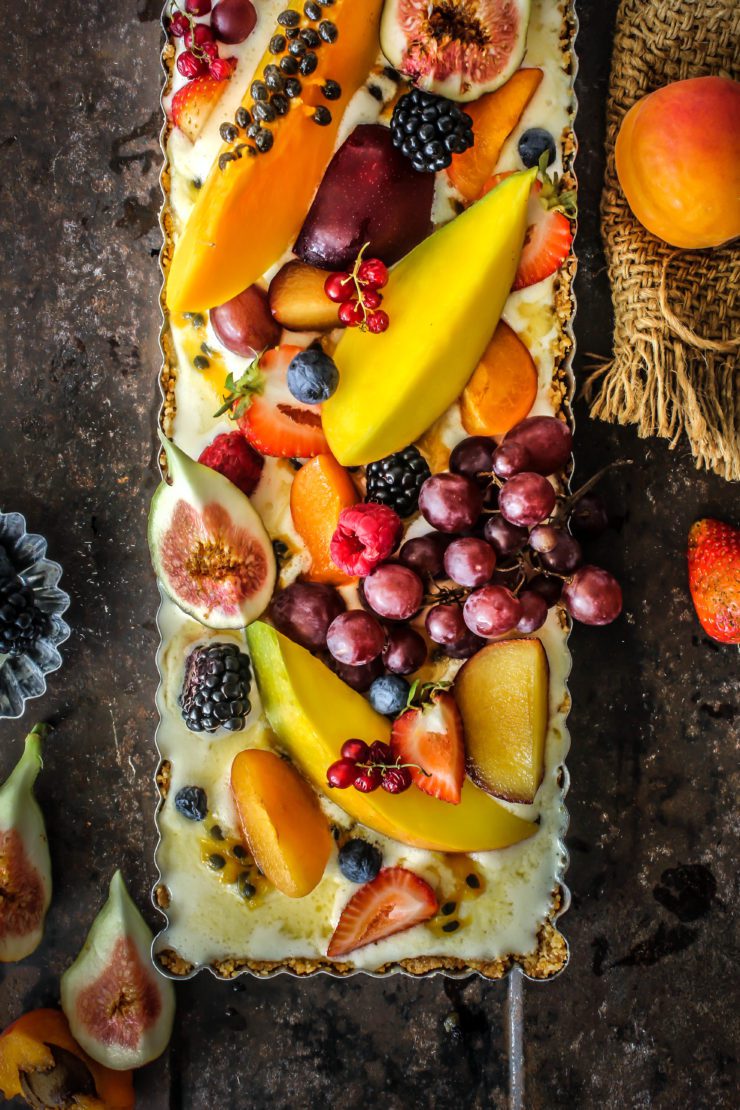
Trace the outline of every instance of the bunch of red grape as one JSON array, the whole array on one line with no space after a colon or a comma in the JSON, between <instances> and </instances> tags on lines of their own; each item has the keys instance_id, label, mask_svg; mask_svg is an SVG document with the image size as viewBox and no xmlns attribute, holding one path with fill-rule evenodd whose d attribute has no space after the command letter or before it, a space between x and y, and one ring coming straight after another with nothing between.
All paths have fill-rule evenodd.
<instances>
[{"instance_id":1,"label":"bunch of red grape","mask_svg":"<svg viewBox=\"0 0 740 1110\"><path fill-rule=\"evenodd\" d=\"M337 271L329 274L323 287L328 298L339 305L338 320L347 327L359 327L377 334L387 330L390 321L386 312L380 308L383 298L380 291L388 282L388 270L382 260L375 258L363 259L364 250L370 244L366 243L360 251L352 269L348 271Z\"/></svg>"}]
</instances>

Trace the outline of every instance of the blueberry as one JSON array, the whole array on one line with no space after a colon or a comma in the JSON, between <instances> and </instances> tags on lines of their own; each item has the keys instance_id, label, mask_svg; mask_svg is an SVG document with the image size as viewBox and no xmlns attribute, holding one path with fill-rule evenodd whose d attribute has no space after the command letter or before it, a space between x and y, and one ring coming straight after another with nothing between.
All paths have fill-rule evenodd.
<instances>
[{"instance_id":1,"label":"blueberry","mask_svg":"<svg viewBox=\"0 0 740 1110\"><path fill-rule=\"evenodd\" d=\"M553 136L543 128L536 127L529 129L523 133L519 140L518 147L519 154L525 167L537 166L543 153L548 150L548 166L554 161L556 154L556 148Z\"/></svg>"},{"instance_id":2,"label":"blueberry","mask_svg":"<svg viewBox=\"0 0 740 1110\"><path fill-rule=\"evenodd\" d=\"M378 713L389 716L396 716L405 709L409 694L409 684L405 679L397 675L392 674L388 675L382 675L373 681L368 692L368 697L372 706Z\"/></svg>"},{"instance_id":3,"label":"blueberry","mask_svg":"<svg viewBox=\"0 0 740 1110\"><path fill-rule=\"evenodd\" d=\"M192 821L203 821L207 813L207 796L205 791L197 786L185 786L178 791L175 797L175 807L182 816Z\"/></svg>"},{"instance_id":4,"label":"blueberry","mask_svg":"<svg viewBox=\"0 0 740 1110\"><path fill-rule=\"evenodd\" d=\"M291 360L287 374L287 384L292 395L300 402L306 404L319 404L329 399L336 390L339 380L337 368L333 360L320 349L312 348L299 353Z\"/></svg>"},{"instance_id":5,"label":"blueberry","mask_svg":"<svg viewBox=\"0 0 740 1110\"><path fill-rule=\"evenodd\" d=\"M361 839L353 839L346 842L339 851L338 858L340 870L345 878L352 882L362 884L369 882L375 879L380 870L382 863L382 856L378 848Z\"/></svg>"}]
</instances>

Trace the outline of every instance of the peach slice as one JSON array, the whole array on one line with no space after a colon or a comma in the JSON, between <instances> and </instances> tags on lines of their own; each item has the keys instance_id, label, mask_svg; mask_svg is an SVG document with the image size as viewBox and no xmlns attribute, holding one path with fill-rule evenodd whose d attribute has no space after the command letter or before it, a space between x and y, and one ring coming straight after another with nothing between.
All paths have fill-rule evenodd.
<instances>
[{"instance_id":1,"label":"peach slice","mask_svg":"<svg viewBox=\"0 0 740 1110\"><path fill-rule=\"evenodd\" d=\"M488 346L461 397L461 417L465 430L472 435L503 435L528 415L536 398L538 385L538 373L537 368L527 348L518 336L505 322L500 321Z\"/></svg>"},{"instance_id":2,"label":"peach slice","mask_svg":"<svg viewBox=\"0 0 740 1110\"><path fill-rule=\"evenodd\" d=\"M339 326L337 311L338 305L330 300L325 293L324 284L331 271L320 269L297 260L292 260L285 264L272 279L268 293L270 309L275 320L283 327L293 331L326 331Z\"/></svg>"},{"instance_id":3,"label":"peach slice","mask_svg":"<svg viewBox=\"0 0 740 1110\"><path fill-rule=\"evenodd\" d=\"M353 580L333 564L330 555L330 542L337 525L340 512L358 501L358 494L348 473L331 454L320 454L305 464L296 474L291 487L290 505L294 526L306 545L311 555L311 567L306 577L312 581L343 585Z\"/></svg>"},{"instance_id":4,"label":"peach slice","mask_svg":"<svg viewBox=\"0 0 740 1110\"><path fill-rule=\"evenodd\" d=\"M487 793L510 802L532 803L543 777L545 743L548 725L549 685L549 670L545 651L539 638L506 640L488 645L471 658L459 671L454 686L454 694L462 717L466 741L468 773L473 781Z\"/></svg>"},{"instance_id":5,"label":"peach slice","mask_svg":"<svg viewBox=\"0 0 740 1110\"><path fill-rule=\"evenodd\" d=\"M238 754L233 761L231 771L231 788L245 839L257 865L280 892L290 897L299 898L309 894L320 881L332 850L333 843L326 820L310 787L290 764L272 752L258 749L249 749Z\"/></svg>"}]
</instances>

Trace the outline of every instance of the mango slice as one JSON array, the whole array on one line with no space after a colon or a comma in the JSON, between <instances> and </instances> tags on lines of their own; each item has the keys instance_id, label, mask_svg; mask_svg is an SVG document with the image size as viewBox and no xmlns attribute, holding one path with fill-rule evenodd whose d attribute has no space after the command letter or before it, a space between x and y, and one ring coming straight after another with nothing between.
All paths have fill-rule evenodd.
<instances>
[{"instance_id":1,"label":"mango slice","mask_svg":"<svg viewBox=\"0 0 740 1110\"><path fill-rule=\"evenodd\" d=\"M338 758L341 745L348 738L389 741L390 721L376 713L365 699L340 680L322 662L263 622L254 622L247 630L249 647L266 715L283 748L315 787L357 820L376 831L411 846L453 853L486 851L510 846L534 834L538 826L513 815L466 779L460 804L452 807L414 788L401 795L389 795L380 789L366 796L353 789L333 791L326 782L327 767Z\"/></svg>"},{"instance_id":2,"label":"mango slice","mask_svg":"<svg viewBox=\"0 0 740 1110\"><path fill-rule=\"evenodd\" d=\"M367 464L399 450L418 438L459 395L478 364L498 322L514 278L525 235L529 194L537 172L533 169L508 176L486 196L420 244L392 270L384 294L384 307L390 318L390 328L380 335L349 328L339 342L334 357L340 371L340 385L322 409L323 430L335 457L345 466Z\"/></svg>"},{"instance_id":3,"label":"mango slice","mask_svg":"<svg viewBox=\"0 0 740 1110\"><path fill-rule=\"evenodd\" d=\"M326 13L338 30L336 45L324 43L318 53L318 67L309 78L301 78L302 94L292 100L287 114L268 127L274 135L273 147L265 154L244 155L220 169L217 158L205 182L174 253L167 280L166 303L171 312L202 312L226 302L259 279L294 242L332 155L342 117L350 99L365 80L379 51L379 20L383 0L337 0ZM320 91L327 79L338 82L342 95L329 103ZM331 122L322 126L311 118L319 104L331 112ZM277 59L267 51L257 67L256 76ZM302 13L303 0L292 0L285 7ZM241 104L251 112L254 102L248 91ZM225 144L221 154L232 150Z\"/></svg>"}]
</instances>

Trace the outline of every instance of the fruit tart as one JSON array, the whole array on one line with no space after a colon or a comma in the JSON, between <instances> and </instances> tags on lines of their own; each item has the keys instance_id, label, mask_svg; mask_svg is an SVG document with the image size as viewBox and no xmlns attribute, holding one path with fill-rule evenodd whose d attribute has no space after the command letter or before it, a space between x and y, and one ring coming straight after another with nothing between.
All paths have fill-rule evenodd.
<instances>
[{"instance_id":1,"label":"fruit tart","mask_svg":"<svg viewBox=\"0 0 740 1110\"><path fill-rule=\"evenodd\" d=\"M180 977L207 966L217 974L443 972L501 977L516 963L535 979L553 976L568 958L556 921L568 898L563 884L569 607L589 623L606 623L622 605L617 585L586 565L567 523L572 440L569 413L574 218L572 17L558 0L449 3L431 7L416 0L170 0L166 9L163 403L161 422L163 480L152 502L148 538L161 592L158 901L168 920L154 947L163 970Z\"/></svg>"}]
</instances>

